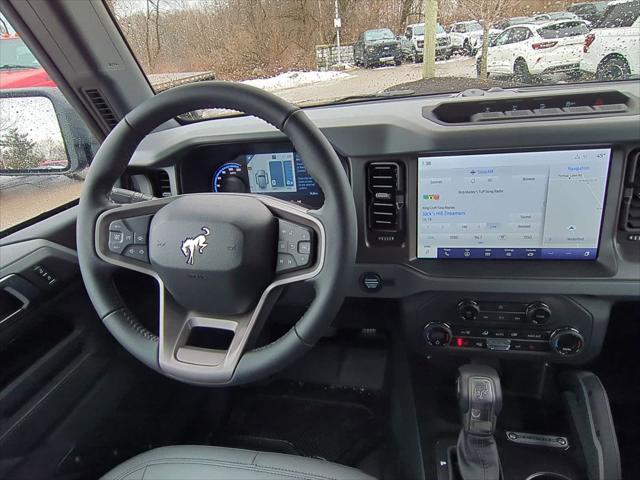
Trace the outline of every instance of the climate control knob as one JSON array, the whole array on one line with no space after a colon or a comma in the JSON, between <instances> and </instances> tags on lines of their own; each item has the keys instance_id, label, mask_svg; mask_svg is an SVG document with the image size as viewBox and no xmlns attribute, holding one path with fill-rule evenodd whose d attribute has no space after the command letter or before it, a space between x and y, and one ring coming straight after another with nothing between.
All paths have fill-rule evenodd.
<instances>
[{"instance_id":1,"label":"climate control knob","mask_svg":"<svg viewBox=\"0 0 640 480\"><path fill-rule=\"evenodd\" d=\"M477 302L468 299L460 301L457 307L457 312L459 316L462 320L476 320L480 312L480 307Z\"/></svg>"},{"instance_id":2,"label":"climate control knob","mask_svg":"<svg viewBox=\"0 0 640 480\"><path fill-rule=\"evenodd\" d=\"M434 346L439 347L449 345L450 341L451 343L452 334L451 330L449 326L443 323L431 323L424 327L423 333L425 340L430 346Z\"/></svg>"},{"instance_id":3,"label":"climate control knob","mask_svg":"<svg viewBox=\"0 0 640 480\"><path fill-rule=\"evenodd\" d=\"M527 306L525 313L527 320L531 323L538 325L542 325L546 324L549 320L551 316L551 310L549 306L544 303L540 302L536 302Z\"/></svg>"},{"instance_id":4,"label":"climate control knob","mask_svg":"<svg viewBox=\"0 0 640 480\"><path fill-rule=\"evenodd\" d=\"M571 356L580 353L584 347L584 338L578 330L570 327L566 327L554 331L551 335L549 341L552 350L561 355L566 356Z\"/></svg>"}]
</instances>

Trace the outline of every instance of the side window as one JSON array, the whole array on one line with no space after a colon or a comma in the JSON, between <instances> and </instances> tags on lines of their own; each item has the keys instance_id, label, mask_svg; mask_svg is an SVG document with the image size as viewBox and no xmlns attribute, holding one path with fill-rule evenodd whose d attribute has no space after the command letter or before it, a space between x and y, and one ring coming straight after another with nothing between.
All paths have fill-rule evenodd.
<instances>
[{"instance_id":1,"label":"side window","mask_svg":"<svg viewBox=\"0 0 640 480\"><path fill-rule=\"evenodd\" d=\"M0 154L0 234L8 229L77 199L80 193L88 164L97 148L97 144L81 120L21 38L4 17L0 13L0 25L5 25L7 30L0 38Z\"/></svg>"},{"instance_id":2,"label":"side window","mask_svg":"<svg viewBox=\"0 0 640 480\"><path fill-rule=\"evenodd\" d=\"M527 28L519 27L520 28L515 28L511 30L511 34L509 43L516 43L521 42L527 40L531 36L530 32Z\"/></svg>"},{"instance_id":3,"label":"side window","mask_svg":"<svg viewBox=\"0 0 640 480\"><path fill-rule=\"evenodd\" d=\"M507 30L502 33L496 38L495 43L496 46L501 46L510 43L509 41L512 31L513 30Z\"/></svg>"}]
</instances>

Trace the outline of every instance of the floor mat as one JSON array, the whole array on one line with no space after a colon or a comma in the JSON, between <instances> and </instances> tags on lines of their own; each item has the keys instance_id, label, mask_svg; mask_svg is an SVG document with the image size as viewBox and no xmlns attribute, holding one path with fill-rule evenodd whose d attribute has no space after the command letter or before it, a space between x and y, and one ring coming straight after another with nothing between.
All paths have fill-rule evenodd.
<instances>
[{"instance_id":1,"label":"floor mat","mask_svg":"<svg viewBox=\"0 0 640 480\"><path fill-rule=\"evenodd\" d=\"M378 397L364 391L344 390L285 383L269 387L240 389L231 401L231 411L225 426L218 436L219 444L233 447L317 457L338 463L355 466L383 441L385 423L377 411Z\"/></svg>"}]
</instances>

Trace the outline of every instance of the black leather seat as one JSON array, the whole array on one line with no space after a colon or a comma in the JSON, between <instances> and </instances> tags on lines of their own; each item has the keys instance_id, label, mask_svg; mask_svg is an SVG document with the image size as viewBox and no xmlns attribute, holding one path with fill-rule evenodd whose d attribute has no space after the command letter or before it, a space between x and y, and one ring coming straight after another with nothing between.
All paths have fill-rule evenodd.
<instances>
[{"instance_id":1,"label":"black leather seat","mask_svg":"<svg viewBox=\"0 0 640 480\"><path fill-rule=\"evenodd\" d=\"M250 480L375 480L374 478L356 469L338 465L324 460L287 455L208 446L172 446L154 449L134 457L115 468L105 475L101 480Z\"/></svg>"}]
</instances>

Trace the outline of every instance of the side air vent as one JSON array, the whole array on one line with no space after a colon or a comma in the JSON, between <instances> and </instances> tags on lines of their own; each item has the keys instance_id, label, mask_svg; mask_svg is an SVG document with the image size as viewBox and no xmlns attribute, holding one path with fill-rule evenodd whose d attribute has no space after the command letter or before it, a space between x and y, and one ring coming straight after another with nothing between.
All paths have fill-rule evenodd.
<instances>
[{"instance_id":1,"label":"side air vent","mask_svg":"<svg viewBox=\"0 0 640 480\"><path fill-rule=\"evenodd\" d=\"M118 121L111 108L98 89L87 89L85 94L94 107L96 111L100 116L107 128L111 130L115 127Z\"/></svg>"},{"instance_id":2,"label":"side air vent","mask_svg":"<svg viewBox=\"0 0 640 480\"><path fill-rule=\"evenodd\" d=\"M403 216L405 199L404 181L401 164L393 162L372 162L367 165L367 196L368 238L371 243L380 244L397 244L403 242L404 220Z\"/></svg>"},{"instance_id":3,"label":"side air vent","mask_svg":"<svg viewBox=\"0 0 640 480\"><path fill-rule=\"evenodd\" d=\"M627 173L625 179L625 183L622 207L621 224L621 229L631 233L640 233L640 151L636 151L630 155L627 167Z\"/></svg>"}]
</instances>

